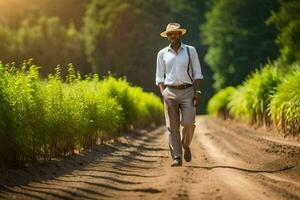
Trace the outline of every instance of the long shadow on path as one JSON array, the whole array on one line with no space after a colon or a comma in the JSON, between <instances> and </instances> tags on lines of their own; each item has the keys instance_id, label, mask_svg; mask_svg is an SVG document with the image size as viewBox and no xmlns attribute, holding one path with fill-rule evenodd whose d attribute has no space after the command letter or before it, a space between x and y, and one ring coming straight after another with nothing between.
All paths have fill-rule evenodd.
<instances>
[{"instance_id":1,"label":"long shadow on path","mask_svg":"<svg viewBox=\"0 0 300 200\"><path fill-rule=\"evenodd\" d=\"M212 170L217 168L232 169L246 172L253 173L274 173L288 170L293 168L296 166L286 166L282 168L273 170L267 170L251 169L243 168L232 166L218 165L220 166L185 166L183 167L192 168L199 168L201 169Z\"/></svg>"}]
</instances>

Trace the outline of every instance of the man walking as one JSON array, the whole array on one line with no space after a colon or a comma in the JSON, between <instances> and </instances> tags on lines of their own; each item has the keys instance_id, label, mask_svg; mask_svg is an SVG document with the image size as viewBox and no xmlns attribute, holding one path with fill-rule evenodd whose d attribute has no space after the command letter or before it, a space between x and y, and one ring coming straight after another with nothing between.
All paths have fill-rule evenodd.
<instances>
[{"instance_id":1,"label":"man walking","mask_svg":"<svg viewBox=\"0 0 300 200\"><path fill-rule=\"evenodd\" d=\"M200 90L200 84L203 77L197 51L193 46L186 45L181 42L181 37L186 33L186 29L182 29L178 23L169 23L167 26L165 31L160 34L163 38L168 38L170 45L160 50L157 55L156 78L156 85L159 87L164 100L164 110L167 129L168 131L170 152L173 162L171 166L182 166L182 146L184 150L184 158L186 162L191 162L191 155L190 146L194 132L195 124L196 106L199 105L201 91ZM183 127L182 134L182 140L180 133L180 123Z\"/></svg>"}]
</instances>

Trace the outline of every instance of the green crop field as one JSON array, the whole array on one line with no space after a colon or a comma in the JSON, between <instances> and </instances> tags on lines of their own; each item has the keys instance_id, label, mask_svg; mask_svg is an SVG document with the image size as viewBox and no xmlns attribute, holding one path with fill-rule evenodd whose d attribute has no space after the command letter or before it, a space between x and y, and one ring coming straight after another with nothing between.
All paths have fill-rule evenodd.
<instances>
[{"instance_id":1,"label":"green crop field","mask_svg":"<svg viewBox=\"0 0 300 200\"><path fill-rule=\"evenodd\" d=\"M211 98L208 104L208 112L212 115L218 115L225 118L229 117L253 124L270 126L271 125L275 125L279 131L285 134L291 134L299 136L300 130L300 66L296 64L292 67L294 69L287 73L280 72L276 66L269 64L254 72L240 85L235 88L229 87L221 90Z\"/></svg>"},{"instance_id":2,"label":"green crop field","mask_svg":"<svg viewBox=\"0 0 300 200\"><path fill-rule=\"evenodd\" d=\"M162 122L163 106L160 98L152 93L146 93L139 87L135 87L128 83L125 78L119 78L117 79L112 76L107 76L100 80L96 73L81 78L80 73L75 71L73 67L69 64L67 76L63 79L61 75L61 69L57 67L54 74L50 74L47 79L40 79L39 68L29 61L24 63L21 69L16 68L13 64L0 64L0 161L2 166L7 165L17 165L28 161L34 162L42 158L48 160L54 157L62 157L74 152L75 150L79 151L85 148L91 148L99 139L108 138L112 138L123 131L127 131L133 128L143 127L152 123L158 124Z\"/></svg>"}]
</instances>

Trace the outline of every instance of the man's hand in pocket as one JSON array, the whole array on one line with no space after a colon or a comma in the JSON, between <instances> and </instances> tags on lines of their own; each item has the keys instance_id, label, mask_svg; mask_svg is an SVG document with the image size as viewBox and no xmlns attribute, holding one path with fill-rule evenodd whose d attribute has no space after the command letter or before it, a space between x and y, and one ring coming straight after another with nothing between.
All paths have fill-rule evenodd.
<instances>
[{"instance_id":1,"label":"man's hand in pocket","mask_svg":"<svg viewBox=\"0 0 300 200\"><path fill-rule=\"evenodd\" d=\"M165 83L160 83L159 85L161 94L161 96L163 92L166 87L164 84Z\"/></svg>"},{"instance_id":2,"label":"man's hand in pocket","mask_svg":"<svg viewBox=\"0 0 300 200\"><path fill-rule=\"evenodd\" d=\"M195 93L194 95L193 102L194 106L197 107L200 103L200 94L199 93Z\"/></svg>"}]
</instances>

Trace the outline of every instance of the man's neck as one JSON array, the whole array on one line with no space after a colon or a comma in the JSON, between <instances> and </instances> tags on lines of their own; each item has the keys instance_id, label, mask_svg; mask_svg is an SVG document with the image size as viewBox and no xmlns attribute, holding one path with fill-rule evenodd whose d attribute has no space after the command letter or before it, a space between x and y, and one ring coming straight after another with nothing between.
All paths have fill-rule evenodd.
<instances>
[{"instance_id":1,"label":"man's neck","mask_svg":"<svg viewBox=\"0 0 300 200\"><path fill-rule=\"evenodd\" d=\"M177 42L179 43L171 44L171 48L177 53L177 52L181 45L181 42Z\"/></svg>"}]
</instances>

